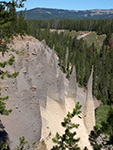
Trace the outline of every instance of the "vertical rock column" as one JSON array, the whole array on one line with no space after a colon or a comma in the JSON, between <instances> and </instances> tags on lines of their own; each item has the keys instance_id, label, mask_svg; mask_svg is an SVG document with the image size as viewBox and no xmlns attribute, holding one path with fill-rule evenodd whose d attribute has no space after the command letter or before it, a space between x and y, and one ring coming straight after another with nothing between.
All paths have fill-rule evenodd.
<instances>
[{"instance_id":1,"label":"vertical rock column","mask_svg":"<svg viewBox=\"0 0 113 150\"><path fill-rule=\"evenodd\" d=\"M38 84L37 82L38 91L37 89L38 96L41 106L46 107L47 97L47 57L45 53L45 51L42 47L40 58L41 56L40 62L42 63L38 64L36 71L37 69L36 73L37 71L36 75L37 79L36 77Z\"/></svg>"},{"instance_id":2,"label":"vertical rock column","mask_svg":"<svg viewBox=\"0 0 113 150\"><path fill-rule=\"evenodd\" d=\"M68 58L69 52L67 47L66 51L65 62L65 71L67 71Z\"/></svg>"},{"instance_id":3,"label":"vertical rock column","mask_svg":"<svg viewBox=\"0 0 113 150\"><path fill-rule=\"evenodd\" d=\"M64 80L64 76L61 70L60 69L59 75L57 79L57 83L58 93L59 102L62 104L65 104L65 93Z\"/></svg>"},{"instance_id":4,"label":"vertical rock column","mask_svg":"<svg viewBox=\"0 0 113 150\"><path fill-rule=\"evenodd\" d=\"M48 78L47 83L47 95L54 100L59 101L57 87L57 65L55 59L54 57L53 59L53 53L50 58L49 65L48 63L48 67L47 80Z\"/></svg>"},{"instance_id":5,"label":"vertical rock column","mask_svg":"<svg viewBox=\"0 0 113 150\"><path fill-rule=\"evenodd\" d=\"M47 61L45 51L43 48L44 47L41 47L41 51L38 53L37 54L36 58L32 63L32 66L31 66L30 65L29 71L31 67L32 69L32 67L33 65L34 70L33 68L32 70L33 74L29 73L31 74L32 82L37 88L36 90L38 99L40 103L41 106L46 107L47 97L47 78L46 80L47 74Z\"/></svg>"},{"instance_id":6,"label":"vertical rock column","mask_svg":"<svg viewBox=\"0 0 113 150\"><path fill-rule=\"evenodd\" d=\"M93 73L93 68L92 66L92 71L90 77L88 81L87 88L86 102L84 112L84 121L86 128L88 132L89 134L90 132L93 128L95 125L95 116L94 107L94 103L92 95L92 87Z\"/></svg>"},{"instance_id":7,"label":"vertical rock column","mask_svg":"<svg viewBox=\"0 0 113 150\"><path fill-rule=\"evenodd\" d=\"M77 94L77 87L76 76L76 72L75 67L74 65L72 72L71 76L70 74L69 86L68 97L72 97L70 98L75 99Z\"/></svg>"}]
</instances>

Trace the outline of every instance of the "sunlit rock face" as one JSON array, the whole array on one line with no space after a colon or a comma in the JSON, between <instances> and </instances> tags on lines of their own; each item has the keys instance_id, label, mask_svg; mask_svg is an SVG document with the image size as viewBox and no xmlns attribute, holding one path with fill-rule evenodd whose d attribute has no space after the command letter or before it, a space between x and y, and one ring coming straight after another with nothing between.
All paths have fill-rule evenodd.
<instances>
[{"instance_id":1,"label":"sunlit rock face","mask_svg":"<svg viewBox=\"0 0 113 150\"><path fill-rule=\"evenodd\" d=\"M68 60L69 52L68 47L66 50L65 63L65 72L67 69Z\"/></svg>"},{"instance_id":2,"label":"sunlit rock face","mask_svg":"<svg viewBox=\"0 0 113 150\"><path fill-rule=\"evenodd\" d=\"M6 79L2 81L0 80L1 84L0 85L2 89L2 93L4 96L7 95L9 96L9 99L7 103L7 108L9 109L13 109L13 111L8 117L4 116L1 116L1 120L2 120L9 138L10 140L10 144L11 148L15 148L19 143L19 138L23 136L30 142L39 142L39 141L41 137L42 123L42 119L40 109L40 107L46 108L47 100L47 96L48 96L55 101L59 102L63 104L65 99L64 94L64 86L63 75L60 71L59 77L57 74L57 58L53 48L53 50L50 50L46 45L46 43L40 42L32 37L28 37L26 36L25 38L21 39L21 37L15 38L11 45L9 46L13 48L13 52L11 49L9 54L13 54L15 57L15 61L13 65L14 66L7 67L7 70L12 71L10 72L19 71L19 75L16 78L12 79ZM3 60L6 60L10 57L6 54Z\"/></svg>"},{"instance_id":3,"label":"sunlit rock face","mask_svg":"<svg viewBox=\"0 0 113 150\"><path fill-rule=\"evenodd\" d=\"M76 75L76 70L74 66L69 80L65 76L65 75L60 69L58 65L58 58L53 47L53 51L46 45L45 41L40 42L34 38L26 35L23 39L20 37L14 39L11 45L14 50L10 50L8 54L12 54L16 57L13 66L7 66L7 70L12 72L19 71L19 75L15 78L11 79L5 78L5 80L0 80L0 88L2 88L2 96L9 96L9 100L7 102L7 109L13 109L13 112L8 116L0 116L1 121L5 127L5 132L7 133L8 141L10 142L10 146L13 150L19 143L19 138L23 136L29 143L34 142L38 142L42 139L47 139L49 133L51 132L51 138L48 140L46 140L47 148L51 149L53 144L52 139L55 135L56 131L62 134L64 130L62 128L61 123L66 115L68 111L72 111L77 101L78 101L83 105L82 110L81 119L77 116L74 121L80 124L80 128L78 131L78 135L81 139L80 147L82 148L86 146L91 150L91 148L88 139L88 132L92 129L95 120L94 115L94 107L92 95L92 84L93 68L91 75L89 79L87 90L87 95L83 89L77 86ZM9 56L6 54L3 59L7 60ZM68 62L68 48L67 51L66 58ZM67 67L67 61L66 64Z\"/></svg>"},{"instance_id":4,"label":"sunlit rock face","mask_svg":"<svg viewBox=\"0 0 113 150\"><path fill-rule=\"evenodd\" d=\"M40 53L39 49L36 48L38 47L42 47L41 43L31 37L30 41L26 36L23 40L19 37L20 38L14 40L12 45L13 51L11 50L10 49L9 54L13 54L15 57L15 61L13 65L14 66L7 66L7 70L11 72L17 71L18 72L19 70L19 74L15 79L5 78L5 80L0 80L1 83L0 86L2 89L2 96L9 96L9 100L7 102L7 109L13 109L12 113L8 116L0 116L1 119L5 128L5 132L7 133L10 143L11 150L12 149L14 149L18 144L19 146L19 138L23 136L24 136L27 141L32 142L39 142L41 135L42 122L40 110L40 105L44 106L45 108L47 97L46 72L45 67L40 60L42 59ZM9 56L5 55L3 59L9 59Z\"/></svg>"},{"instance_id":5,"label":"sunlit rock face","mask_svg":"<svg viewBox=\"0 0 113 150\"><path fill-rule=\"evenodd\" d=\"M76 72L75 67L74 65L72 72L70 76L69 82L69 86L68 97L70 97L74 99L76 98L77 92L77 87L76 76Z\"/></svg>"},{"instance_id":6,"label":"sunlit rock face","mask_svg":"<svg viewBox=\"0 0 113 150\"><path fill-rule=\"evenodd\" d=\"M92 129L93 131L93 127L95 126L95 117L94 106L94 102L92 94L92 88L93 74L93 66L92 69L90 77L88 81L87 87L86 102L84 112L84 121L86 128L88 132L89 134Z\"/></svg>"},{"instance_id":7,"label":"sunlit rock face","mask_svg":"<svg viewBox=\"0 0 113 150\"><path fill-rule=\"evenodd\" d=\"M64 106L65 102L65 93L64 80L64 74L60 71L59 70L59 75L57 79L57 87L58 95L59 103L63 104Z\"/></svg>"},{"instance_id":8,"label":"sunlit rock face","mask_svg":"<svg viewBox=\"0 0 113 150\"><path fill-rule=\"evenodd\" d=\"M59 101L57 87L57 65L55 60L54 59L53 54L52 54L49 61L48 67L47 82L48 82L47 85L47 95L51 98L57 101Z\"/></svg>"}]
</instances>

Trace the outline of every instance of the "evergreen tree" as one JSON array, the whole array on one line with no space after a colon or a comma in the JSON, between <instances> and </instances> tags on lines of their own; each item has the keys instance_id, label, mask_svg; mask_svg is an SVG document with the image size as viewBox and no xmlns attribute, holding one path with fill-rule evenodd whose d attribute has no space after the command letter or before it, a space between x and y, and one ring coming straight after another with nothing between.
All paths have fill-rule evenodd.
<instances>
[{"instance_id":1,"label":"evergreen tree","mask_svg":"<svg viewBox=\"0 0 113 150\"><path fill-rule=\"evenodd\" d=\"M24 35L24 33L27 33L28 29L27 23L22 12L22 10L19 15L18 22L18 24L17 29L18 27L17 31L20 35Z\"/></svg>"},{"instance_id":2,"label":"evergreen tree","mask_svg":"<svg viewBox=\"0 0 113 150\"><path fill-rule=\"evenodd\" d=\"M63 122L61 123L62 125L65 129L65 133L63 135L59 135L59 133L56 133L56 134L55 138L52 139L54 143L56 143L55 147L54 145L53 148L50 150L67 150L65 149L74 150L80 150L80 146L79 148L78 143L80 139L81 138L75 138L76 132L72 132L72 129L76 128L75 129L79 127L79 124L72 123L71 120L75 115L79 115L81 112L80 110L81 106L78 102L72 112L73 113L68 112L67 116L65 117Z\"/></svg>"},{"instance_id":3,"label":"evergreen tree","mask_svg":"<svg viewBox=\"0 0 113 150\"><path fill-rule=\"evenodd\" d=\"M10 26L9 18L9 14L7 10L5 10L5 6L4 5L0 4L0 39L6 38L8 35L9 37L8 33L8 29Z\"/></svg>"},{"instance_id":4,"label":"evergreen tree","mask_svg":"<svg viewBox=\"0 0 113 150\"><path fill-rule=\"evenodd\" d=\"M89 136L89 138L91 145L92 145L94 150L101 150L101 148L103 148L107 150L112 150L113 148L113 109L112 106L108 112L107 120L102 122L101 125L101 127L99 128L96 126L95 125L93 132L92 130Z\"/></svg>"},{"instance_id":5,"label":"evergreen tree","mask_svg":"<svg viewBox=\"0 0 113 150\"><path fill-rule=\"evenodd\" d=\"M11 23L11 32L10 30L12 36L13 33L13 35L17 33L17 15L16 11L15 4L14 0L12 0L12 5L10 5L9 10L9 20Z\"/></svg>"}]
</instances>

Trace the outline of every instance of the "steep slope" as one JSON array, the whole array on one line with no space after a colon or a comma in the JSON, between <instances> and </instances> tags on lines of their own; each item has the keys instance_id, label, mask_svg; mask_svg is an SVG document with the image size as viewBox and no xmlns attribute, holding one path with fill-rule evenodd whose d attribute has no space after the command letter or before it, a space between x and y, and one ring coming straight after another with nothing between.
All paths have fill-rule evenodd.
<instances>
[{"instance_id":1,"label":"steep slope","mask_svg":"<svg viewBox=\"0 0 113 150\"><path fill-rule=\"evenodd\" d=\"M84 89L83 89L78 86L77 87L76 99L72 99L74 98L68 96L69 86L69 81L65 78L64 82L65 84L65 105L62 105L53 100L49 97L47 97L47 104L46 108L41 107L42 125L42 139L44 139L47 145L48 150L50 150L54 144L53 145L52 138L55 137L56 132L57 132L62 135L64 133L64 129L61 125L61 123L68 112L72 112L73 109L76 103L76 102L80 102L80 103L82 106L82 113L80 114L81 118L80 118L77 116L73 118L72 122L75 123L80 124L79 128L77 130L76 128L77 136L78 137L80 137L80 140L79 145L81 148L83 150L85 146L89 149L92 150L92 148L89 142L88 137L89 134L87 129L84 123L84 112L86 101L86 92L84 92ZM98 107L99 103L95 100L95 108ZM50 137L48 136L51 132L51 136ZM88 123L90 124L90 120Z\"/></svg>"},{"instance_id":2,"label":"steep slope","mask_svg":"<svg viewBox=\"0 0 113 150\"><path fill-rule=\"evenodd\" d=\"M63 119L66 115L68 111L72 111L72 110L75 105L76 101L79 101L82 105L82 110L81 119L77 117L73 118L73 122L81 124L77 132L77 136L81 138L79 145L82 149L86 146L91 150L91 147L88 140L88 132L85 126L83 121L83 117L84 109L86 101L86 92L81 88L79 88L77 84L75 88L75 94L76 98L73 98L72 94L74 93L70 91L69 83L72 83L71 79L68 81L65 76L61 71L58 65L58 58L54 51L49 48L46 44L44 40L40 42L34 38L26 36L22 38L19 36L13 39L11 44L9 45L10 49L8 54L7 52L3 59L1 55L2 61L7 59L11 54L15 55L16 61L12 67L7 67L7 70L12 71L19 71L19 76L15 79L10 79L0 80L1 84L2 91L2 95L9 95L9 99L7 103L7 109L13 109L13 112L8 116L0 116L1 119L6 131L8 134L10 140L10 144L11 148L16 147L19 143L19 137L24 136L30 143L35 141L38 143L40 139L44 139L47 144L48 150L52 147L53 143L52 144L51 138L54 137L56 132L63 133L63 130L60 124ZM74 69L72 76L75 84L76 84L76 73ZM47 137L50 131L52 135L49 140Z\"/></svg>"},{"instance_id":3,"label":"steep slope","mask_svg":"<svg viewBox=\"0 0 113 150\"><path fill-rule=\"evenodd\" d=\"M64 129L61 125L61 123L63 120L63 119L69 111L72 112L72 110L74 107L76 102L71 98L68 98L67 89L68 91L68 81L69 80L65 79L65 85L67 85L65 93L65 105L63 106L59 104L55 101L48 97L47 100L47 106L45 110L42 106L41 108L42 122L42 140L43 138L46 142L48 150L50 150L54 144L53 145L52 138L55 137L56 132L57 132L62 135L64 133ZM73 123L77 123L81 125L78 127L80 128L76 129L77 135L77 137L80 137L80 140L79 145L81 148L83 150L86 145L87 147L87 148L91 150L92 148L88 140L88 131L87 131L83 121L82 115L81 113L81 120L77 115L72 121ZM82 91L84 90L78 87L77 94L77 101L78 101L83 104L84 103L85 105L85 101L84 97L86 96L86 93ZM82 113L84 112L84 105L82 105ZM49 133L51 133L51 134L50 138L48 138Z\"/></svg>"},{"instance_id":4,"label":"steep slope","mask_svg":"<svg viewBox=\"0 0 113 150\"><path fill-rule=\"evenodd\" d=\"M33 80L35 75L34 68L31 72L31 66L35 65L36 57L33 55L34 56L30 55L29 57L27 51L25 52L27 43L25 43L29 41L24 41L20 38L14 40L12 45L11 46L17 51L13 52L11 51L4 56L4 60L8 58L11 54L15 55L16 60L13 66L11 67L7 67L7 70L12 72L16 70L17 71L19 71L19 76L15 79L10 79L0 80L1 84L0 83L2 90L2 95L7 95L9 96L9 100L7 102L7 108L9 109L13 109L13 112L8 116L0 116L0 117L5 128L9 136L10 140L10 144L12 149L17 145L19 144L19 137L25 136L26 140L30 141L31 142L39 141L41 136L41 119L40 110L39 99L37 94L37 90L35 85L35 81ZM33 50L32 48L37 47L36 41L32 41L35 39L31 38L29 42L33 43L34 47L33 47L31 43L30 48L31 52ZM20 52L24 51L25 55L24 55ZM19 52L19 55L15 54Z\"/></svg>"}]
</instances>

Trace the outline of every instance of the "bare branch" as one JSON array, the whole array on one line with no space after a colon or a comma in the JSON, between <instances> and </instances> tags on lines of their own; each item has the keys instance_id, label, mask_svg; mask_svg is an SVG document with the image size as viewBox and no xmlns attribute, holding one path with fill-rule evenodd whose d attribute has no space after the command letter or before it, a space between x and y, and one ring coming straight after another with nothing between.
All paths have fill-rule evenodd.
<instances>
[{"instance_id":1,"label":"bare branch","mask_svg":"<svg viewBox=\"0 0 113 150\"><path fill-rule=\"evenodd\" d=\"M3 1L1 1L0 4L5 4L6 6L11 4L10 0L9 2Z\"/></svg>"},{"instance_id":2,"label":"bare branch","mask_svg":"<svg viewBox=\"0 0 113 150\"><path fill-rule=\"evenodd\" d=\"M3 1L0 2L1 3L7 4L7 2Z\"/></svg>"}]
</instances>

